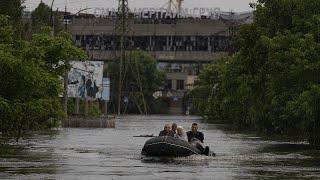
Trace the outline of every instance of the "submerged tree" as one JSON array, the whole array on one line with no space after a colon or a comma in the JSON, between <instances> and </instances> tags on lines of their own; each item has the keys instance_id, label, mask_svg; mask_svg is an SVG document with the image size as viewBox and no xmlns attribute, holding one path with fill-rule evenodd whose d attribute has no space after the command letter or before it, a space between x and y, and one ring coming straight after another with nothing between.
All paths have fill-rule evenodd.
<instances>
[{"instance_id":1,"label":"submerged tree","mask_svg":"<svg viewBox=\"0 0 320 180\"><path fill-rule=\"evenodd\" d=\"M161 88L164 82L165 74L157 69L157 64L155 59L149 54L145 52L139 51L134 51L128 56L126 58L123 69L123 87L122 98L127 97L129 101L126 105L124 102L124 99L122 99L123 107L122 111L137 112L144 113L144 107L143 98L146 103L147 112L151 111L154 100L155 100L152 94ZM117 102L118 89L117 89L119 81L119 63L115 61L108 64L108 73L110 77L111 81L111 93L112 102Z\"/></svg>"},{"instance_id":2,"label":"submerged tree","mask_svg":"<svg viewBox=\"0 0 320 180\"><path fill-rule=\"evenodd\" d=\"M58 96L61 89L59 80L52 74L41 67L41 60L36 57L28 56L29 43L20 41L15 41L13 37L13 31L8 25L6 19L1 16L0 24L4 27L0 33L1 36L6 40L1 42L0 47L0 97L1 104L0 108L1 116L1 131L2 135L13 136L17 137L18 140L23 130L36 129L45 126L50 118L55 118L59 113L60 106Z\"/></svg>"},{"instance_id":3,"label":"submerged tree","mask_svg":"<svg viewBox=\"0 0 320 180\"><path fill-rule=\"evenodd\" d=\"M61 82L59 78L68 68L66 63L61 63L61 59L82 59L85 57L83 52L72 45L72 39L64 33L56 37L52 37L48 31L34 36L33 40L30 42L14 39L12 26L10 26L6 17L0 15L0 106L0 129L2 136L10 137L14 136L18 140L22 133L30 130L34 130L48 128L56 124L58 117L62 115L59 95L61 94Z\"/></svg>"},{"instance_id":4,"label":"submerged tree","mask_svg":"<svg viewBox=\"0 0 320 180\"><path fill-rule=\"evenodd\" d=\"M297 1L293 0L260 0L255 4L251 4L255 9L253 23L242 27L236 42L238 50L233 56L223 61L208 67L200 77L200 83L195 92L196 96L202 92L210 92L210 99L197 99L198 108L209 118L231 123L243 129L253 128L268 134L294 135L306 138L305 133L312 144L319 143L319 128L318 99L320 79L319 77L320 67L320 0Z\"/></svg>"}]
</instances>

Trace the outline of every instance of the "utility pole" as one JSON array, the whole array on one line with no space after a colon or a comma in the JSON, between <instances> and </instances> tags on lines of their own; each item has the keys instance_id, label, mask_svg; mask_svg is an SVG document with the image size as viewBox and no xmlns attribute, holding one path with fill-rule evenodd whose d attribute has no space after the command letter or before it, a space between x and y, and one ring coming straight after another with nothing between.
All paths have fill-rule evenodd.
<instances>
[{"instance_id":1,"label":"utility pole","mask_svg":"<svg viewBox=\"0 0 320 180\"><path fill-rule=\"evenodd\" d=\"M132 100L136 95L138 91L138 97L141 98L142 104L145 111L140 113L147 114L147 107L144 96L141 82L140 78L140 74L137 62L132 62L131 57L131 47L130 50L130 56L129 61L126 57L126 50L129 50L128 45L132 42L130 42L128 37L130 33L130 17L129 11L128 0L119 0L118 9L116 28L116 35L119 40L120 57L119 68L118 92L118 106L117 110L119 116L121 113L121 103L124 90L127 95L132 95ZM128 69L130 69L135 79L136 90L129 90L129 83L125 80ZM133 91L135 92L128 92ZM136 105L139 106L139 104Z\"/></svg>"},{"instance_id":2,"label":"utility pole","mask_svg":"<svg viewBox=\"0 0 320 180\"><path fill-rule=\"evenodd\" d=\"M54 18L53 11L54 0L52 0L50 9L51 9L50 15L50 19L52 27L52 36L56 35L55 34L55 27L54 20L55 22Z\"/></svg>"},{"instance_id":3,"label":"utility pole","mask_svg":"<svg viewBox=\"0 0 320 180\"><path fill-rule=\"evenodd\" d=\"M178 11L178 17L182 16L181 15L182 9L182 1L184 0L175 0L177 1Z\"/></svg>"},{"instance_id":4,"label":"utility pole","mask_svg":"<svg viewBox=\"0 0 320 180\"><path fill-rule=\"evenodd\" d=\"M117 37L120 38L120 58L119 73L118 92L118 115L122 114L121 113L121 107L122 91L123 79L122 81L123 71L123 65L125 65L124 60L125 62L125 56L126 44L125 39L127 34L128 28L129 9L128 4L128 0L119 0L118 8L117 25L116 29Z\"/></svg>"},{"instance_id":5,"label":"utility pole","mask_svg":"<svg viewBox=\"0 0 320 180\"><path fill-rule=\"evenodd\" d=\"M67 108L68 104L68 72L67 67L65 67L64 82L63 101L63 106L64 112L66 116L67 119L68 116L68 106ZM66 33L68 29L67 28L68 24L67 13L67 5L65 2L64 22L64 29ZM67 61L65 58L65 66L67 66L68 59Z\"/></svg>"},{"instance_id":6,"label":"utility pole","mask_svg":"<svg viewBox=\"0 0 320 180\"><path fill-rule=\"evenodd\" d=\"M167 13L169 13L170 17L172 13L176 13L177 17L180 17L181 16L182 8L182 2L185 0L175 0L175 2L174 4L174 0L167 0L169 1L165 4L169 5L167 7Z\"/></svg>"},{"instance_id":7,"label":"utility pole","mask_svg":"<svg viewBox=\"0 0 320 180\"><path fill-rule=\"evenodd\" d=\"M168 13L170 13L171 15L172 11L172 6L173 0L169 0L168 4L168 8L167 9Z\"/></svg>"}]
</instances>

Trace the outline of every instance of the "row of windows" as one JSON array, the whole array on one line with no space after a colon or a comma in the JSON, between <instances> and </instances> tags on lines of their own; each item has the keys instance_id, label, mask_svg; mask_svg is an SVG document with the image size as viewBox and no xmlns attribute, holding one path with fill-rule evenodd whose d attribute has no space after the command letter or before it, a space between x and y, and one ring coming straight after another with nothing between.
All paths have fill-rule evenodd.
<instances>
[{"instance_id":1,"label":"row of windows","mask_svg":"<svg viewBox=\"0 0 320 180\"><path fill-rule=\"evenodd\" d=\"M229 51L231 48L230 38L223 36L139 36L137 37L132 37L125 46L129 49L136 49L154 51L211 51L215 52L222 51ZM90 50L117 50L120 45L115 36L102 36L76 35L75 38L76 44L81 47Z\"/></svg>"}]
</instances>

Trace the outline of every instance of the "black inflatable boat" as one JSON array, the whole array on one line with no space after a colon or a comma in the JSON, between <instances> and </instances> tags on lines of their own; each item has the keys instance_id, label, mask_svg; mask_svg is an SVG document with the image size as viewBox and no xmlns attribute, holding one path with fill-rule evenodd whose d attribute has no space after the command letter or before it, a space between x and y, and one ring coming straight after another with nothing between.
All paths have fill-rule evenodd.
<instances>
[{"instance_id":1,"label":"black inflatable boat","mask_svg":"<svg viewBox=\"0 0 320 180\"><path fill-rule=\"evenodd\" d=\"M141 154L147 156L152 156L171 157L186 157L186 156L202 154L200 150L195 147L191 145L187 142L173 137L165 136L161 136L163 137L156 137L151 139L146 142L142 150Z\"/></svg>"}]
</instances>

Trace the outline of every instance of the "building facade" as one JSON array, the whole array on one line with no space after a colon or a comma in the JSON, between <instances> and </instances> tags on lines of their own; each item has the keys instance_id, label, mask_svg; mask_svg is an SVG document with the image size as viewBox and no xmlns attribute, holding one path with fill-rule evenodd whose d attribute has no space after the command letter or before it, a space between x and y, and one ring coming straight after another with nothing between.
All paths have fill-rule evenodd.
<instances>
[{"instance_id":1,"label":"building facade","mask_svg":"<svg viewBox=\"0 0 320 180\"><path fill-rule=\"evenodd\" d=\"M214 19L209 19L205 17L197 18L134 18L129 21L130 27L128 33L128 42L127 47L131 48L126 50L141 50L149 52L158 62L158 68L166 72L166 85L164 83L163 94L171 98L170 106L174 114L181 114L187 105L184 101L187 92L193 88L199 74L206 65L212 63L229 54L232 50L231 40L239 24L246 23L252 19L252 13L247 13L239 15L222 15L218 18ZM71 22L68 26L68 31L72 33L76 45L84 49L87 53L90 60L107 62L115 58L119 52L119 44L115 31L117 20L114 16L106 17L98 17L91 15L80 15L72 17Z\"/></svg>"}]
</instances>

